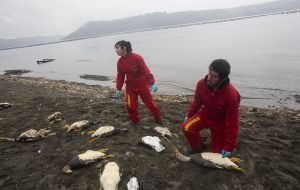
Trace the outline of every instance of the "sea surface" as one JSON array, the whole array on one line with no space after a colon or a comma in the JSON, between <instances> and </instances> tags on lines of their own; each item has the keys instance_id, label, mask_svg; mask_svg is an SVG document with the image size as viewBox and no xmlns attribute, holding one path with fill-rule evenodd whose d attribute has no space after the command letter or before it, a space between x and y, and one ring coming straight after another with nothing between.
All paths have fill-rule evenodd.
<instances>
[{"instance_id":1,"label":"sea surface","mask_svg":"<svg viewBox=\"0 0 300 190\"><path fill-rule=\"evenodd\" d=\"M237 88L243 97L241 104L259 107L286 107L299 110L300 106L300 21L300 13L267 16L233 21L190 26L107 36L67 42L6 50L0 50L0 75L6 70L17 69L25 69L33 71L22 76L43 77L50 79L78 82L94 85L115 86L114 80L116 76L116 65L118 58L114 49L114 44L120 40L129 40L133 46L133 51L143 56L148 66L155 76L160 94L193 94L197 81L207 74L208 66L214 59L221 58L227 59L232 66L230 77L231 81ZM98 81L79 78L84 74L110 76L113 80L108 81ZM54 61L38 65L36 60L40 60L53 57Z\"/></svg>"}]
</instances>

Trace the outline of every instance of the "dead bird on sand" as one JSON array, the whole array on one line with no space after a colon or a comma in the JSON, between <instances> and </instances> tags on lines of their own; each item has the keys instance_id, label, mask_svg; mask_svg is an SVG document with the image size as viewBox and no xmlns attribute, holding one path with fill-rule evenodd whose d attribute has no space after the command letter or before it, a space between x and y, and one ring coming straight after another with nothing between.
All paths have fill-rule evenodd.
<instances>
[{"instance_id":1,"label":"dead bird on sand","mask_svg":"<svg viewBox=\"0 0 300 190\"><path fill-rule=\"evenodd\" d=\"M171 133L169 129L166 127L162 127L158 126L154 128L154 132L155 131L161 134L164 139L169 142L169 139L167 137L173 138L172 137L174 136L178 138L180 137L176 134L172 133Z\"/></svg>"},{"instance_id":2,"label":"dead bird on sand","mask_svg":"<svg viewBox=\"0 0 300 190\"><path fill-rule=\"evenodd\" d=\"M186 156L180 153L179 150L176 150L176 158L181 161L186 162L194 162L200 165L207 167L220 169L224 169L235 170L245 173L246 172L234 163L234 162L239 163L243 161L236 157L228 158L226 157L222 158L222 155L218 153L205 152L201 153L194 154L190 156Z\"/></svg>"},{"instance_id":3,"label":"dead bird on sand","mask_svg":"<svg viewBox=\"0 0 300 190\"><path fill-rule=\"evenodd\" d=\"M92 122L91 122L87 120L81 120L83 121L78 121L74 123L70 126L68 125L66 125L62 128L66 128L68 129L67 132L70 132L72 130L79 130L79 131L90 126L91 124L92 126Z\"/></svg>"},{"instance_id":4,"label":"dead bird on sand","mask_svg":"<svg viewBox=\"0 0 300 190\"><path fill-rule=\"evenodd\" d=\"M0 141L21 142L25 142L36 141L38 140L48 138L46 137L54 135L57 133L51 133L50 134L51 130L43 129L38 130L32 129L30 129L26 131L21 133L18 137L12 138L0 137Z\"/></svg>"},{"instance_id":5,"label":"dead bird on sand","mask_svg":"<svg viewBox=\"0 0 300 190\"><path fill-rule=\"evenodd\" d=\"M139 188L138 181L136 177L132 177L127 184L127 189L130 190L138 190Z\"/></svg>"},{"instance_id":6,"label":"dead bird on sand","mask_svg":"<svg viewBox=\"0 0 300 190\"><path fill-rule=\"evenodd\" d=\"M5 109L13 106L12 105L12 104L5 102L4 103L0 103L0 109Z\"/></svg>"},{"instance_id":7,"label":"dead bird on sand","mask_svg":"<svg viewBox=\"0 0 300 190\"><path fill-rule=\"evenodd\" d=\"M115 162L108 162L104 167L103 171L100 175L100 183L101 187L100 190L116 190L118 189L118 185L121 179L120 170L120 169L117 163Z\"/></svg>"},{"instance_id":8,"label":"dead bird on sand","mask_svg":"<svg viewBox=\"0 0 300 190\"><path fill-rule=\"evenodd\" d=\"M51 124L62 121L62 116L61 112L54 112L53 114L49 115L46 119L46 121L50 123Z\"/></svg>"},{"instance_id":9,"label":"dead bird on sand","mask_svg":"<svg viewBox=\"0 0 300 190\"><path fill-rule=\"evenodd\" d=\"M160 152L164 150L165 149L161 143L161 140L156 136L144 136L146 137L142 137L142 141L140 142L139 143L139 144L143 145L147 145L145 146L150 147L154 149L158 152Z\"/></svg>"},{"instance_id":10,"label":"dead bird on sand","mask_svg":"<svg viewBox=\"0 0 300 190\"><path fill-rule=\"evenodd\" d=\"M76 156L63 168L63 172L67 174L72 173L72 170L78 169L84 167L101 159L105 159L111 157L113 157L113 155L105 155L107 154L103 153L107 151L107 149L101 149L97 151L92 150L88 150L85 152Z\"/></svg>"},{"instance_id":11,"label":"dead bird on sand","mask_svg":"<svg viewBox=\"0 0 300 190\"><path fill-rule=\"evenodd\" d=\"M129 130L126 128L122 128L120 129L113 126L103 126L99 127L96 131L89 131L88 134L91 135L92 139L91 138L90 143L94 141L99 138L106 136L111 136L116 134L120 132L126 132Z\"/></svg>"}]
</instances>

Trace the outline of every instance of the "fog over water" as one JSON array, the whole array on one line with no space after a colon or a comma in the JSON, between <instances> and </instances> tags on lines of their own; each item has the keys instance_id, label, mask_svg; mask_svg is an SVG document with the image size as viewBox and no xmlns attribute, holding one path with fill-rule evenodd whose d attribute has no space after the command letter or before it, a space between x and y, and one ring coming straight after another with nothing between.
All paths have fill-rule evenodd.
<instances>
[{"instance_id":1,"label":"fog over water","mask_svg":"<svg viewBox=\"0 0 300 190\"><path fill-rule=\"evenodd\" d=\"M230 77L231 81L238 89L243 97L242 104L262 107L273 106L283 106L295 109L300 109L300 104L294 101L297 96L299 102L300 88L300 40L299 36L300 30L300 13L277 15L226 22L167 29L136 33L115 35L47 45L0 51L0 72L11 69L26 69L34 71L23 76L43 77L51 79L63 80L115 87L113 81L104 82L81 79L79 76L84 74L103 75L115 78L116 74L116 63L118 59L114 49L115 42L122 40L128 40L132 43L133 51L143 56L148 66L156 78L160 94L193 94L197 81L206 75L210 62L217 58L226 58L232 66ZM55 61L38 65L35 61L52 57Z\"/></svg>"}]
</instances>

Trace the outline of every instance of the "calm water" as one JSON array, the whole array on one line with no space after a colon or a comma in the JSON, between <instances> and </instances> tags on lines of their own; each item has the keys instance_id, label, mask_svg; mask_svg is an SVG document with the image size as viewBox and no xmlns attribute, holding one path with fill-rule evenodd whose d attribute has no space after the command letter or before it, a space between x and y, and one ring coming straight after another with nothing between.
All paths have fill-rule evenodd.
<instances>
[{"instance_id":1,"label":"calm water","mask_svg":"<svg viewBox=\"0 0 300 190\"><path fill-rule=\"evenodd\" d=\"M270 16L229 22L201 25L144 32L109 36L69 42L17 49L0 51L0 72L10 69L26 69L34 71L24 76L41 77L109 86L114 86L113 81L103 82L80 79L79 76L85 74L103 75L115 77L116 73L116 63L118 58L114 51L115 42L123 39L131 41L134 52L141 54L144 58L150 69L155 76L158 84L160 93L167 94L192 94L198 80L206 75L209 63L216 58L225 58L231 63L232 69L230 77L232 82L238 89L243 97L242 104L262 107L273 106L284 106L295 109L300 109L300 104L295 103L294 97L300 94L300 23L300 13ZM53 62L37 65L36 61L45 58L55 58Z\"/></svg>"}]
</instances>

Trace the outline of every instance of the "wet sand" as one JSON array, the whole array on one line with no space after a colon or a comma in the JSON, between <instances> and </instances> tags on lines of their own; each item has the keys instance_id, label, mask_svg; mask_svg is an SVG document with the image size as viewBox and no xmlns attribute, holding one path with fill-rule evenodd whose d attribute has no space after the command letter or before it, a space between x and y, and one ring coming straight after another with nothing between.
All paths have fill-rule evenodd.
<instances>
[{"instance_id":1,"label":"wet sand","mask_svg":"<svg viewBox=\"0 0 300 190\"><path fill-rule=\"evenodd\" d=\"M62 169L74 156L84 152L88 149L97 150L101 148L108 148L110 153L116 156L109 159L118 163L122 170L122 175L119 189L126 189L126 185L131 177L136 176L141 190L168 189L189 190L212 189L300 189L300 142L299 138L300 126L300 111L281 109L266 109L247 107L241 107L241 125L239 139L239 145L235 153L236 156L244 160L241 166L246 171L245 175L235 171L211 169L199 166L192 163L179 162L175 157L175 149L179 147L183 152L188 151L188 146L183 135L178 128L190 103L191 96L154 96L172 132L178 134L180 138L173 137L170 143L162 139L166 149L160 153L148 148L139 145L140 138L147 135L159 135L150 129L157 126L143 104L139 104L142 121L138 127L134 125L128 120L124 99L118 100L114 99L114 90L109 88L41 79L36 79L8 76L0 76L0 85L1 89L0 102L10 102L12 107L0 110L0 137L14 137L31 128L35 129L46 128L50 129L57 134L36 142L0 142L0 189L99 189L99 171L96 167L97 163L75 171L71 175L63 174ZM89 143L90 138L87 132L102 125L112 125L118 127L127 127L129 131L110 137L101 138L92 143ZM67 133L63 126L83 119L98 121L99 125L93 125L81 132L71 132ZM57 111L61 112L64 117L62 121L51 124L45 120L48 116ZM147 130L142 126L151 127Z\"/></svg>"}]
</instances>

